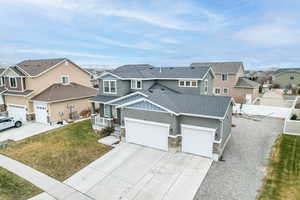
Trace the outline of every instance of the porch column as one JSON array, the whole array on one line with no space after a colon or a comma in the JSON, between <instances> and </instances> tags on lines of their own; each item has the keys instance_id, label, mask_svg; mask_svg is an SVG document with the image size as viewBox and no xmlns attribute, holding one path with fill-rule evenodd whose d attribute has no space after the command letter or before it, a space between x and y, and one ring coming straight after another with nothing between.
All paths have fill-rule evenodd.
<instances>
[{"instance_id":1,"label":"porch column","mask_svg":"<svg viewBox=\"0 0 300 200\"><path fill-rule=\"evenodd\" d=\"M93 102L90 104L92 105L91 109L91 113L93 114L97 114L96 113L95 103Z\"/></svg>"},{"instance_id":2,"label":"porch column","mask_svg":"<svg viewBox=\"0 0 300 200\"><path fill-rule=\"evenodd\" d=\"M104 117L104 104L102 103L100 103L99 106L100 117Z\"/></svg>"}]
</instances>

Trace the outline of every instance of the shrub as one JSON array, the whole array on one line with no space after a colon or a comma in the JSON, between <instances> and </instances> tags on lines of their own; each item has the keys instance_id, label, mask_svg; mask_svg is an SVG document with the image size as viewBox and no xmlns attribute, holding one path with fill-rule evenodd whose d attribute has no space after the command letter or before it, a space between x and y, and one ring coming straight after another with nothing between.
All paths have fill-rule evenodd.
<instances>
[{"instance_id":1,"label":"shrub","mask_svg":"<svg viewBox=\"0 0 300 200\"><path fill-rule=\"evenodd\" d=\"M291 118L291 120L297 120L297 115L295 114L293 114Z\"/></svg>"},{"instance_id":2,"label":"shrub","mask_svg":"<svg viewBox=\"0 0 300 200\"><path fill-rule=\"evenodd\" d=\"M103 128L99 133L101 136L106 137L104 136L109 136L110 134L114 132L114 127L105 127L107 128Z\"/></svg>"},{"instance_id":3,"label":"shrub","mask_svg":"<svg viewBox=\"0 0 300 200\"><path fill-rule=\"evenodd\" d=\"M89 117L91 114L91 110L89 109L84 109L86 110L82 110L80 113L80 116L87 117Z\"/></svg>"}]
</instances>

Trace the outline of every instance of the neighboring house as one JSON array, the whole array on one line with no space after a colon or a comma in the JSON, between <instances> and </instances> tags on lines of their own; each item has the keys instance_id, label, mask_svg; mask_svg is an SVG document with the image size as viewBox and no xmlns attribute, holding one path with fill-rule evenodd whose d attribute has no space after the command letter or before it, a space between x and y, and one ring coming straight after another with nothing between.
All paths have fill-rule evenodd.
<instances>
[{"instance_id":1,"label":"neighboring house","mask_svg":"<svg viewBox=\"0 0 300 200\"><path fill-rule=\"evenodd\" d=\"M35 120L42 123L55 123L62 120L66 120L73 116L78 118L78 114L83 110L89 108L88 98L96 95L96 89L91 89L90 74L68 59L62 58L58 59L26 60L6 69L3 73L3 77L5 90L2 94L6 105L9 116L25 121L28 120Z\"/></svg>"},{"instance_id":2,"label":"neighboring house","mask_svg":"<svg viewBox=\"0 0 300 200\"><path fill-rule=\"evenodd\" d=\"M5 70L5 68L0 68L0 112L2 112L6 110L5 106L4 97L2 94L6 91L6 89L4 85L4 80L3 73Z\"/></svg>"},{"instance_id":3,"label":"neighboring house","mask_svg":"<svg viewBox=\"0 0 300 200\"><path fill-rule=\"evenodd\" d=\"M300 68L281 68L283 69L278 69L273 76L273 85L276 84L277 84L281 87L279 88L286 88L291 85L292 86L299 86L300 82Z\"/></svg>"},{"instance_id":4,"label":"neighboring house","mask_svg":"<svg viewBox=\"0 0 300 200\"><path fill-rule=\"evenodd\" d=\"M128 142L148 146L167 151L174 149L207 157L216 159L220 157L231 135L231 124L232 102L231 98L212 95L212 82L215 76L210 67L197 68L193 67L174 67L160 68L149 65L126 65L118 68L111 72L106 72L99 77L99 86L98 96L90 99L92 103L93 110L99 108L100 112L92 118L93 124L96 129L101 129L108 126L113 126L116 130L115 134L120 134Z\"/></svg>"},{"instance_id":5,"label":"neighboring house","mask_svg":"<svg viewBox=\"0 0 300 200\"><path fill-rule=\"evenodd\" d=\"M214 80L213 85L214 89L213 90L215 95L228 96L233 97L236 102L239 103L243 102L244 103L251 103L258 97L259 91L259 84L244 77L244 67L242 62L209 62L207 63L192 63L191 66L196 67L203 67L208 66L212 68L215 73L216 77Z\"/></svg>"}]
</instances>

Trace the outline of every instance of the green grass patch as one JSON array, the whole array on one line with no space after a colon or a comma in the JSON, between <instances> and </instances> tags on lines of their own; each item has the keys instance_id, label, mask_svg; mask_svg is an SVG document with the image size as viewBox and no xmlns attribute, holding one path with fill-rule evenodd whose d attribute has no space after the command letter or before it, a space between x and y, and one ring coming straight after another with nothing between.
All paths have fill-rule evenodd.
<instances>
[{"instance_id":1,"label":"green grass patch","mask_svg":"<svg viewBox=\"0 0 300 200\"><path fill-rule=\"evenodd\" d=\"M29 198L42 192L43 191L33 185L27 181L3 168L0 168L0 200L24 200Z\"/></svg>"},{"instance_id":2,"label":"green grass patch","mask_svg":"<svg viewBox=\"0 0 300 200\"><path fill-rule=\"evenodd\" d=\"M260 191L257 200L285 200L287 199L292 200L300 199L300 136L286 135L280 135L277 139L272 152L267 170L267 174L264 180L264 184Z\"/></svg>"},{"instance_id":3,"label":"green grass patch","mask_svg":"<svg viewBox=\"0 0 300 200\"><path fill-rule=\"evenodd\" d=\"M90 120L86 120L80 122L54 129L26 139L10 144L8 148L0 151L1 153L21 162L50 176L60 181L64 181L78 171L93 161L97 159L109 151L111 147L98 143L97 141L100 137L99 135L95 134L92 128Z\"/></svg>"}]
</instances>

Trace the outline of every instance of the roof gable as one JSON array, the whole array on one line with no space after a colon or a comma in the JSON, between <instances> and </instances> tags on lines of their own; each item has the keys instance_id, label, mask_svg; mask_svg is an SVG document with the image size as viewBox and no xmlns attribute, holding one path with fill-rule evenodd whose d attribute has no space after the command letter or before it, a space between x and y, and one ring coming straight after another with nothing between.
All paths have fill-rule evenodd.
<instances>
[{"instance_id":1,"label":"roof gable","mask_svg":"<svg viewBox=\"0 0 300 200\"><path fill-rule=\"evenodd\" d=\"M244 70L243 62L206 62L200 63L202 62L198 62L196 63L192 63L191 66L196 67L205 67L210 66L216 74L217 73L226 73L235 74L239 72L239 71L241 67L243 72Z\"/></svg>"},{"instance_id":2,"label":"roof gable","mask_svg":"<svg viewBox=\"0 0 300 200\"><path fill-rule=\"evenodd\" d=\"M130 105L127 106L127 108L134 108L146 110L155 111L161 111L165 112L167 111L147 101L142 101L140 102L134 103Z\"/></svg>"}]
</instances>

